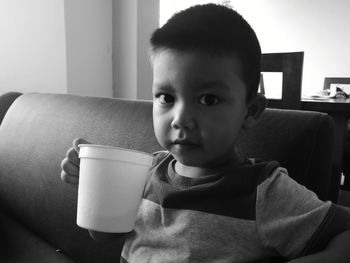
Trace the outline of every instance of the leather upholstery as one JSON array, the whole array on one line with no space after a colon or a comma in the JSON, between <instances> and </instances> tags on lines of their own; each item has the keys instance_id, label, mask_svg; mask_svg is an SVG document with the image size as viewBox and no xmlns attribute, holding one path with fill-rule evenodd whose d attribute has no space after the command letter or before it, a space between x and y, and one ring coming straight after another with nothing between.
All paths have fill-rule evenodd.
<instances>
[{"instance_id":1,"label":"leather upholstery","mask_svg":"<svg viewBox=\"0 0 350 263\"><path fill-rule=\"evenodd\" d=\"M118 262L123 240L110 244L97 243L91 239L86 231L78 227L75 222L76 218L77 189L60 181L60 163L75 137L82 137L93 143L117 146L150 152L161 150L154 136L152 125L152 104L148 101L135 101L105 98L82 97L73 95L28 93L17 98L7 112L0 127L0 203L1 207L0 220L0 233L2 242L0 250L0 262L10 260L21 262L21 258L28 258L27 262ZM332 121L328 115L321 113L267 109L261 122L252 130L242 135L238 151L249 157L259 157L267 159L276 159L289 169L291 176L318 193L322 199L327 199L331 172L332 147L334 134Z\"/></svg>"}]
</instances>

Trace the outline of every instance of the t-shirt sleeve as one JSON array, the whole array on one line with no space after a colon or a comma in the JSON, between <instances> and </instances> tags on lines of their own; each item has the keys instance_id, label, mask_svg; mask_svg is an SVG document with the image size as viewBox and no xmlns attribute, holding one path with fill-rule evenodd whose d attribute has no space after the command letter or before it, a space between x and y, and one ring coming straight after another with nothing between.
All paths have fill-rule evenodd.
<instances>
[{"instance_id":1,"label":"t-shirt sleeve","mask_svg":"<svg viewBox=\"0 0 350 263\"><path fill-rule=\"evenodd\" d=\"M283 168L277 168L269 177L259 184L257 189L256 212L256 223L262 241L265 246L276 249L280 255L286 258L291 259L315 252L324 248L333 236L349 228L350 213L348 209L336 206L329 201L325 202L321 201L314 192L312 192L289 177L287 171Z\"/></svg>"}]
</instances>

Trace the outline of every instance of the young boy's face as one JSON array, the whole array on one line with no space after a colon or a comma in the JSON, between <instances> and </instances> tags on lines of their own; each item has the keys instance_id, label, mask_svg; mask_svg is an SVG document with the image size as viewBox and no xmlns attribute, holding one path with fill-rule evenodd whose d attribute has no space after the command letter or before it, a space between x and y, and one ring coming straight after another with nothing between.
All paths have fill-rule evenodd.
<instances>
[{"instance_id":1,"label":"young boy's face","mask_svg":"<svg viewBox=\"0 0 350 263\"><path fill-rule=\"evenodd\" d=\"M153 65L153 117L155 134L161 146L171 152L177 161L185 166L211 168L228 161L233 151L234 145L244 123L248 110L248 106L246 102L246 88L241 79L241 64L235 56L217 56L196 52L179 52L172 50L162 50L155 53L152 61Z\"/></svg>"}]
</instances>

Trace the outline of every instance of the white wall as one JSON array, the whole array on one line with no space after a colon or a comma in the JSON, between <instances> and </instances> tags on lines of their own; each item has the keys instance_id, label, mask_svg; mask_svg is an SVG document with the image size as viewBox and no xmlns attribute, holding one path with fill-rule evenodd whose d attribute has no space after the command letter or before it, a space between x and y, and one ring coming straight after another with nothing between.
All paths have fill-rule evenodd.
<instances>
[{"instance_id":1,"label":"white wall","mask_svg":"<svg viewBox=\"0 0 350 263\"><path fill-rule=\"evenodd\" d=\"M31 92L65 93L96 96L113 96L112 55L112 0L30 0L0 0L0 93L10 91Z\"/></svg>"},{"instance_id":2,"label":"white wall","mask_svg":"<svg viewBox=\"0 0 350 263\"><path fill-rule=\"evenodd\" d=\"M286 1L276 0L233 0L225 2L231 2L232 6L247 19L256 32L260 41L263 53L274 52L304 51L303 94L305 96L323 88L323 82L325 77L350 77L350 36L349 32L350 20L350 0L290 0ZM161 0L161 23L164 23L173 12L169 9L178 10L187 7L196 3L215 2L224 2L222 1L180 0L171 2L168 0Z\"/></svg>"},{"instance_id":3,"label":"white wall","mask_svg":"<svg viewBox=\"0 0 350 263\"><path fill-rule=\"evenodd\" d=\"M152 31L158 27L159 19L159 0L114 0L114 13L113 17L114 33L113 39L114 55L113 63L114 77L114 96L119 98L140 99L152 99L151 86L152 88L152 76L151 67L148 58L149 38Z\"/></svg>"},{"instance_id":4,"label":"white wall","mask_svg":"<svg viewBox=\"0 0 350 263\"><path fill-rule=\"evenodd\" d=\"M9 91L32 92L54 92L65 93L67 90L65 40L64 5L62 0L0 0L0 93Z\"/></svg>"},{"instance_id":5,"label":"white wall","mask_svg":"<svg viewBox=\"0 0 350 263\"><path fill-rule=\"evenodd\" d=\"M65 17L66 39L67 75L67 93L90 96L112 97L113 93L112 45L112 0L65 0Z\"/></svg>"},{"instance_id":6,"label":"white wall","mask_svg":"<svg viewBox=\"0 0 350 263\"><path fill-rule=\"evenodd\" d=\"M149 40L152 33L155 29L159 27L159 0L138 0L138 25L137 32L138 38L137 45L137 59L138 75L137 84L138 90L137 99L147 99L151 100L153 98L152 93L152 85L153 79L152 70L148 55L149 49Z\"/></svg>"},{"instance_id":7,"label":"white wall","mask_svg":"<svg viewBox=\"0 0 350 263\"><path fill-rule=\"evenodd\" d=\"M231 0L238 11L242 13L251 24L259 37L263 52L273 52L304 51L303 89L301 93L305 96L323 88L324 77L350 77L350 36L349 32L350 20L350 1L346 0L310 0L306 1L302 0L290 0L286 1L274 0Z\"/></svg>"},{"instance_id":8,"label":"white wall","mask_svg":"<svg viewBox=\"0 0 350 263\"><path fill-rule=\"evenodd\" d=\"M148 58L148 40L152 31L159 26L159 0L30 0L0 0L0 93L10 91L31 92L65 93L92 96L101 96L137 99L151 99L152 74Z\"/></svg>"},{"instance_id":9,"label":"white wall","mask_svg":"<svg viewBox=\"0 0 350 263\"><path fill-rule=\"evenodd\" d=\"M114 24L113 33L113 41L114 55L113 59L114 91L114 96L122 98L136 98L137 94L137 20L137 0L114 0L113 5L113 26Z\"/></svg>"},{"instance_id":10,"label":"white wall","mask_svg":"<svg viewBox=\"0 0 350 263\"><path fill-rule=\"evenodd\" d=\"M150 34L158 25L159 0L0 0L0 93L8 91L67 93L97 96L114 96L128 98L150 99L152 78L150 66L147 57L148 39ZM348 28L350 24L350 0L291 0L287 1L273 0L231 0L232 5L248 20L257 33L260 40L263 52L305 51L303 83L303 95L322 89L324 77L350 77L350 36ZM171 10L185 8L193 3L218 2L223 1L191 0L161 0L160 5L161 12L160 17L162 24L174 11L165 11L166 4L172 6Z\"/></svg>"}]
</instances>

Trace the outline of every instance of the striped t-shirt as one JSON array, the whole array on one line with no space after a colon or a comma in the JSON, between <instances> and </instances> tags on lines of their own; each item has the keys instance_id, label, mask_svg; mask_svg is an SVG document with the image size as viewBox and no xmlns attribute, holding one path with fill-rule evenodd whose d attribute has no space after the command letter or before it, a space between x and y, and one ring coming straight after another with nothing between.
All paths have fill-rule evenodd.
<instances>
[{"instance_id":1,"label":"striped t-shirt","mask_svg":"<svg viewBox=\"0 0 350 263\"><path fill-rule=\"evenodd\" d=\"M253 262L265 259L282 257L290 259L311 253L324 248L330 238L350 227L350 211L335 205L330 202L320 201L315 194L296 182L288 176L286 170L280 167L277 162L255 162L250 160L232 169L229 173L193 178L184 177L177 174L174 169L175 160L170 153L159 153L155 158L155 163L151 170L138 213L134 231L128 235L122 253L121 262Z\"/></svg>"}]
</instances>

